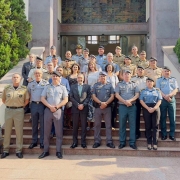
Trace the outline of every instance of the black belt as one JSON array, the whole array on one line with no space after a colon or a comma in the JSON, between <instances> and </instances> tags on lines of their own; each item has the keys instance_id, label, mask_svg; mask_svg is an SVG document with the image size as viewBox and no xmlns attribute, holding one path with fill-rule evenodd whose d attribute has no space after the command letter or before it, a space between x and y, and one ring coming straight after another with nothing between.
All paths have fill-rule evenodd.
<instances>
[{"instance_id":1,"label":"black belt","mask_svg":"<svg viewBox=\"0 0 180 180\"><path fill-rule=\"evenodd\" d=\"M40 101L32 101L32 103L39 104L43 102Z\"/></svg>"},{"instance_id":2,"label":"black belt","mask_svg":"<svg viewBox=\"0 0 180 180\"><path fill-rule=\"evenodd\" d=\"M157 104L155 103L147 103L145 104L149 107L153 107Z\"/></svg>"},{"instance_id":3,"label":"black belt","mask_svg":"<svg viewBox=\"0 0 180 180\"><path fill-rule=\"evenodd\" d=\"M12 109L16 109L23 108L23 106L19 107L15 107L5 106L8 108Z\"/></svg>"}]
</instances>

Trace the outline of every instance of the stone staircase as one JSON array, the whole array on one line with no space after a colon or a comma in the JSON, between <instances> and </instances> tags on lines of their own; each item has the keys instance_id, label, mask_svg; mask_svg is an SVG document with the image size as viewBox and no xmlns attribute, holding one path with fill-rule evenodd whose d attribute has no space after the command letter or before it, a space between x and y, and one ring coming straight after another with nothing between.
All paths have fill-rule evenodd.
<instances>
[{"instance_id":1,"label":"stone staircase","mask_svg":"<svg viewBox=\"0 0 180 180\"><path fill-rule=\"evenodd\" d=\"M72 130L64 129L64 133L62 150L64 155L94 155L125 156L139 156L160 157L164 157L168 156L173 157L180 156L180 92L176 96L177 106L176 127L176 131L175 135L176 137L176 141L172 141L168 139L164 141L161 140L161 132L159 132L158 149L157 151L151 150L152 151L147 150L146 146L147 146L146 142L145 133L145 126L144 121L142 116L141 119L141 138L138 139L136 143L138 147L138 150L132 150L128 145L129 127L127 124L127 146L120 150L118 149L119 141L119 131L118 126L119 128L119 122L115 122L115 130L112 131L113 141L116 147L115 149L111 149L106 147L105 124L102 120L101 138L102 138L101 146L97 149L93 149L92 146L94 142L94 132L95 131L91 130L87 132L87 149L83 149L80 145L76 148L71 150L70 146L72 143ZM28 149L28 147L31 142L31 136L32 132L31 123L29 122L30 114L26 114L24 122L24 137L23 135L24 142L23 149L23 153L28 154L40 154L43 150L36 146L34 149ZM13 153L15 152L15 147L16 139L15 130L13 127L12 131L11 146L10 152ZM55 154L56 150L55 144L56 138L54 137L50 142L50 154ZM79 143L80 144L80 140L81 128L79 128ZM167 127L169 130L169 120L167 117Z\"/></svg>"}]
</instances>

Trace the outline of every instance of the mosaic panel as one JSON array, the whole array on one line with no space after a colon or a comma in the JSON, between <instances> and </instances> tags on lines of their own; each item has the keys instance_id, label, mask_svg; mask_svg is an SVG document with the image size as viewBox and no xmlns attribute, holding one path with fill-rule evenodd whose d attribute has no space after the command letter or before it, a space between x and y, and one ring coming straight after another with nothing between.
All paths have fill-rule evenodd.
<instances>
[{"instance_id":1,"label":"mosaic panel","mask_svg":"<svg viewBox=\"0 0 180 180\"><path fill-rule=\"evenodd\" d=\"M108 24L119 23L128 23L145 22L146 20L146 0L90 0L86 1L82 0L62 0L62 23L71 24L92 24L90 23L99 24L97 23L105 24L110 23Z\"/></svg>"}]
</instances>

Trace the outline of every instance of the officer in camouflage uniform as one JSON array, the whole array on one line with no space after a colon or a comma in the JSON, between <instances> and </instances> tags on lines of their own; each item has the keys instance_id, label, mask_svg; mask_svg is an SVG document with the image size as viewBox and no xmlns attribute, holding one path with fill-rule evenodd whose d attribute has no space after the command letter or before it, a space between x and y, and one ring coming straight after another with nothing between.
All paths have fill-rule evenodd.
<instances>
[{"instance_id":1,"label":"officer in camouflage uniform","mask_svg":"<svg viewBox=\"0 0 180 180\"><path fill-rule=\"evenodd\" d=\"M13 85L9 85L5 87L2 93L2 102L6 105L5 112L5 130L3 146L3 152L0 158L4 158L9 155L9 150L11 134L12 128L14 123L16 135L16 156L19 158L23 158L22 150L23 140L23 134L24 114L24 107L28 104L29 100L29 94L27 90L26 86L20 85L21 80L21 76L19 74L15 73L14 75L13 73L12 79Z\"/></svg>"}]
</instances>

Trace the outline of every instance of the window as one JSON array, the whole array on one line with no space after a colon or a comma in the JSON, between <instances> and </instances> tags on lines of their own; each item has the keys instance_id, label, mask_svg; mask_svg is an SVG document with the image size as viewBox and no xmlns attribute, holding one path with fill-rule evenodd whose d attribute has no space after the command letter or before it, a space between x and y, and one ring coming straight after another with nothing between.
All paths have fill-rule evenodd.
<instances>
[{"instance_id":1,"label":"window","mask_svg":"<svg viewBox=\"0 0 180 180\"><path fill-rule=\"evenodd\" d=\"M120 36L112 35L111 36L110 34L108 43L111 44L116 44L120 43Z\"/></svg>"},{"instance_id":2,"label":"window","mask_svg":"<svg viewBox=\"0 0 180 180\"><path fill-rule=\"evenodd\" d=\"M98 36L87 36L87 44L98 44Z\"/></svg>"}]
</instances>

